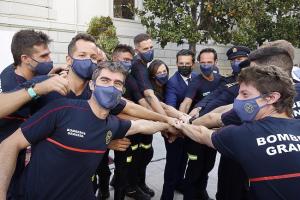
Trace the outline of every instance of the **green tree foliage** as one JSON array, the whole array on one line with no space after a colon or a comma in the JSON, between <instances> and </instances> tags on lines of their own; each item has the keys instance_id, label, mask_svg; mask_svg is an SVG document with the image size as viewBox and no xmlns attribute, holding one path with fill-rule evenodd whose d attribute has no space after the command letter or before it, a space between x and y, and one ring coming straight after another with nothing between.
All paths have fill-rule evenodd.
<instances>
[{"instance_id":1,"label":"green tree foliage","mask_svg":"<svg viewBox=\"0 0 300 200\"><path fill-rule=\"evenodd\" d=\"M93 17L90 22L89 25L87 32L96 38L96 43L101 46L102 49L110 56L113 50L119 43L118 39L116 35L116 29L110 17L106 17L100 16L102 17Z\"/></svg>"},{"instance_id":2,"label":"green tree foliage","mask_svg":"<svg viewBox=\"0 0 300 200\"><path fill-rule=\"evenodd\" d=\"M296 46L300 47L300 0L249 0L247 1L237 0L149 0L144 0L144 6L143 10L136 9L135 11L141 19L142 24L146 26L148 32L160 43L161 47L165 47L168 42L174 42L178 44L182 44L186 41L190 44L190 48L194 51L196 42L204 43L210 40L223 44L240 44L252 47L259 45L267 40L285 39L290 41Z\"/></svg>"}]
</instances>

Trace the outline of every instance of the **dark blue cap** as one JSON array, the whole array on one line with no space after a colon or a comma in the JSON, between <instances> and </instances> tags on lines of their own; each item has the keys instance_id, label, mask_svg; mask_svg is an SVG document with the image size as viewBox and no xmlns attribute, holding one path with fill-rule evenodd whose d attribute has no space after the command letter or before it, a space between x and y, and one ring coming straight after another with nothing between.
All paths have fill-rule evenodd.
<instances>
[{"instance_id":1,"label":"dark blue cap","mask_svg":"<svg viewBox=\"0 0 300 200\"><path fill-rule=\"evenodd\" d=\"M248 56L250 53L250 49L244 46L234 46L232 47L228 50L226 54L228 58L228 60L231 60L237 57L244 56L248 57Z\"/></svg>"}]
</instances>

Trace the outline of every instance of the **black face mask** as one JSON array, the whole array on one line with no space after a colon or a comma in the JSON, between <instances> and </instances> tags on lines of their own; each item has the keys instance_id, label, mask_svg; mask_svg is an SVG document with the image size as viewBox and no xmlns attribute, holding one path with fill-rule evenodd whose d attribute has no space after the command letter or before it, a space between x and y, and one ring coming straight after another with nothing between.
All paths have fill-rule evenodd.
<instances>
[{"instance_id":1,"label":"black face mask","mask_svg":"<svg viewBox=\"0 0 300 200\"><path fill-rule=\"evenodd\" d=\"M178 72L183 76L187 77L191 74L192 70L192 66L178 66Z\"/></svg>"}]
</instances>

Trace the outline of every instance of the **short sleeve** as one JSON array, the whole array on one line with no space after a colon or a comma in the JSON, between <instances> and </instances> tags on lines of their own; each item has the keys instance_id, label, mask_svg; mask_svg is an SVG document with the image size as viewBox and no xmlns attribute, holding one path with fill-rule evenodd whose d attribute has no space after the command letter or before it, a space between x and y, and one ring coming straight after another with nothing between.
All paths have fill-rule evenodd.
<instances>
[{"instance_id":1,"label":"short sleeve","mask_svg":"<svg viewBox=\"0 0 300 200\"><path fill-rule=\"evenodd\" d=\"M211 92L211 93L203 98L198 102L196 103L194 107L197 108L195 107L199 107L204 108L207 104L212 98L213 94L212 96L213 92Z\"/></svg>"},{"instance_id":2,"label":"short sleeve","mask_svg":"<svg viewBox=\"0 0 300 200\"><path fill-rule=\"evenodd\" d=\"M121 99L120 103L114 108L111 110L110 109L110 114L115 115L117 115L122 112L126 105L126 101L122 99Z\"/></svg>"},{"instance_id":3,"label":"short sleeve","mask_svg":"<svg viewBox=\"0 0 300 200\"><path fill-rule=\"evenodd\" d=\"M119 121L118 125L119 125L117 130L116 132L116 136L115 134L114 139L117 139L124 138L129 129L130 129L131 125L131 121L127 120L123 120L116 117L116 121L117 120Z\"/></svg>"},{"instance_id":4,"label":"short sleeve","mask_svg":"<svg viewBox=\"0 0 300 200\"><path fill-rule=\"evenodd\" d=\"M242 123L242 122L236 113L232 108L231 110L227 112L222 114L221 117L221 119L223 123L225 126L230 125L241 125Z\"/></svg>"},{"instance_id":5,"label":"short sleeve","mask_svg":"<svg viewBox=\"0 0 300 200\"><path fill-rule=\"evenodd\" d=\"M49 104L37 112L32 116L25 122L20 127L26 139L27 139L30 144L34 144L50 136L53 132L55 128L56 124L56 122L63 118L63 112L62 112L66 107L67 106L62 106L61 101L59 100Z\"/></svg>"},{"instance_id":6,"label":"short sleeve","mask_svg":"<svg viewBox=\"0 0 300 200\"><path fill-rule=\"evenodd\" d=\"M245 130L240 126L236 126L232 125L220 129L213 133L211 137L212 142L215 148L222 154L235 160L240 160L241 157L243 152L245 151L241 137L244 137Z\"/></svg>"},{"instance_id":7,"label":"short sleeve","mask_svg":"<svg viewBox=\"0 0 300 200\"><path fill-rule=\"evenodd\" d=\"M135 62L134 60L133 66L131 70L132 75L133 75L140 87L140 91L143 92L148 89L153 89L152 85L149 79L149 74L147 68L144 64L142 64L140 60L136 60Z\"/></svg>"}]
</instances>

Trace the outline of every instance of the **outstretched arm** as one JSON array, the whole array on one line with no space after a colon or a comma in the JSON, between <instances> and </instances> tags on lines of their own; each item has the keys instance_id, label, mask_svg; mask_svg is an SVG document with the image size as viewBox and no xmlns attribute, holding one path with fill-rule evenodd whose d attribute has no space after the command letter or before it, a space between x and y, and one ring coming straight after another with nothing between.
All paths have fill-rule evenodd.
<instances>
[{"instance_id":1,"label":"outstretched arm","mask_svg":"<svg viewBox=\"0 0 300 200\"><path fill-rule=\"evenodd\" d=\"M211 136L213 132L213 131L203 126L197 126L184 123L183 123L179 121L175 126L175 127L183 132L186 136L199 143L204 144L210 147L214 148L213 144L212 143Z\"/></svg>"},{"instance_id":2,"label":"outstretched arm","mask_svg":"<svg viewBox=\"0 0 300 200\"><path fill-rule=\"evenodd\" d=\"M222 114L228 111L232 108L232 104L228 104L230 105L221 106L206 114L200 117L193 121L193 124L196 125L200 125L204 126L208 128L219 128L223 126L222 117L221 119Z\"/></svg>"},{"instance_id":3,"label":"outstretched arm","mask_svg":"<svg viewBox=\"0 0 300 200\"><path fill-rule=\"evenodd\" d=\"M2 93L0 95L0 118L1 118L10 114L14 112L20 108L22 106L31 100L31 98L28 93L25 89L20 89L22 90L14 91L16 92Z\"/></svg>"},{"instance_id":4,"label":"outstretched arm","mask_svg":"<svg viewBox=\"0 0 300 200\"><path fill-rule=\"evenodd\" d=\"M21 129L19 129L0 144L0 164L1 162L0 169L0 199L6 199L6 195L8 187L10 183L11 178L15 169L17 157L20 150L25 148L30 145L23 135Z\"/></svg>"},{"instance_id":5,"label":"outstretched arm","mask_svg":"<svg viewBox=\"0 0 300 200\"><path fill-rule=\"evenodd\" d=\"M145 98L150 105L151 107L154 111L163 115L167 115L166 114L160 103L160 102L154 93L154 91L152 89L148 89L144 91L144 94Z\"/></svg>"},{"instance_id":6,"label":"outstretched arm","mask_svg":"<svg viewBox=\"0 0 300 200\"><path fill-rule=\"evenodd\" d=\"M131 126L126 135L126 136L131 135L133 135L137 133L150 134L154 134L154 133L167 130L169 132L176 134L176 132L172 126L166 123L161 122L157 122L146 120L138 120L134 121L131 121Z\"/></svg>"},{"instance_id":7,"label":"outstretched arm","mask_svg":"<svg viewBox=\"0 0 300 200\"><path fill-rule=\"evenodd\" d=\"M165 115L160 114L152 111L148 109L134 103L130 101L127 101L127 103L125 107L122 112L122 113L136 118L149 120L158 121L164 122L172 124L171 120L172 121L174 121L174 119Z\"/></svg>"},{"instance_id":8,"label":"outstretched arm","mask_svg":"<svg viewBox=\"0 0 300 200\"><path fill-rule=\"evenodd\" d=\"M192 99L188 97L185 97L185 98L181 104L180 105L179 109L181 112L188 113L188 112L190 108L192 103Z\"/></svg>"},{"instance_id":9,"label":"outstretched arm","mask_svg":"<svg viewBox=\"0 0 300 200\"><path fill-rule=\"evenodd\" d=\"M139 105L140 105L150 110L152 110L151 106L149 104L146 100L145 98L140 98L142 99L138 100Z\"/></svg>"},{"instance_id":10,"label":"outstretched arm","mask_svg":"<svg viewBox=\"0 0 300 200\"><path fill-rule=\"evenodd\" d=\"M185 122L188 122L191 117L185 113L182 112L177 110L173 107L162 102L161 103L161 104L163 108L168 116L182 120Z\"/></svg>"},{"instance_id":11,"label":"outstretched arm","mask_svg":"<svg viewBox=\"0 0 300 200\"><path fill-rule=\"evenodd\" d=\"M222 113L209 113L207 114L202 116L196 119L191 123L194 125L199 125L204 126L208 128L219 128L223 126L223 124L221 118Z\"/></svg>"}]
</instances>

